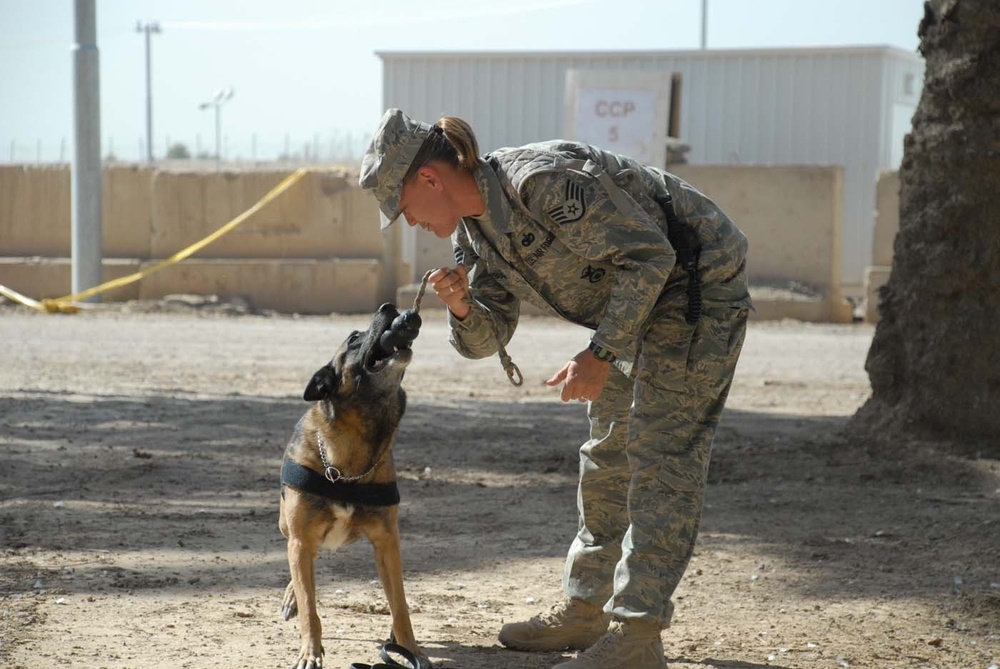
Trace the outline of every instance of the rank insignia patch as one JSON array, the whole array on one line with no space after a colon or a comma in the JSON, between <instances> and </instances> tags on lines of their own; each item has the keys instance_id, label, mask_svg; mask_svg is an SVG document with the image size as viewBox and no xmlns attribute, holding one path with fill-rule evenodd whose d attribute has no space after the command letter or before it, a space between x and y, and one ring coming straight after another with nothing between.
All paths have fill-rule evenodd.
<instances>
[{"instance_id":1,"label":"rank insignia patch","mask_svg":"<svg viewBox=\"0 0 1000 669\"><path fill-rule=\"evenodd\" d=\"M584 191L583 187L571 180L567 180L566 185L564 201L546 212L555 222L561 225L578 221L586 214L587 208Z\"/></svg>"}]
</instances>

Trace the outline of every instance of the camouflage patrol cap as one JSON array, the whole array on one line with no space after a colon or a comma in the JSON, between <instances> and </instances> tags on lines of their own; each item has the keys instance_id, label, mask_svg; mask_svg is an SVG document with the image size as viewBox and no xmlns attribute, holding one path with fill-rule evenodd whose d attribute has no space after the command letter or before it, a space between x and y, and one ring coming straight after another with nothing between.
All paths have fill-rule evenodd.
<instances>
[{"instance_id":1,"label":"camouflage patrol cap","mask_svg":"<svg viewBox=\"0 0 1000 669\"><path fill-rule=\"evenodd\" d=\"M363 158L359 182L362 189L372 191L378 201L382 220L381 226L383 230L391 225L401 214L399 205L404 178L425 140L432 132L431 125L411 119L399 109L392 108L386 111L376 132Z\"/></svg>"}]
</instances>

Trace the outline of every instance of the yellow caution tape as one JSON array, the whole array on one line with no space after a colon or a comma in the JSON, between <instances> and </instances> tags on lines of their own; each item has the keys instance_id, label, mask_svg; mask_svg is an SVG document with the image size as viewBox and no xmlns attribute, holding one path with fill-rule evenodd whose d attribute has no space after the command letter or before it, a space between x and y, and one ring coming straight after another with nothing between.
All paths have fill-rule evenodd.
<instances>
[{"instance_id":1,"label":"yellow caution tape","mask_svg":"<svg viewBox=\"0 0 1000 669\"><path fill-rule=\"evenodd\" d=\"M25 296L7 287L0 284L0 294L12 301L16 302L29 307L41 310L43 308L40 302Z\"/></svg>"},{"instance_id":2,"label":"yellow caution tape","mask_svg":"<svg viewBox=\"0 0 1000 669\"><path fill-rule=\"evenodd\" d=\"M300 168L282 181L256 203L248 209L209 235L161 262L127 276L112 280L95 287L73 294L58 298L49 298L38 301L25 296L5 286L0 285L0 294L13 301L32 308L50 313L77 313L81 306L75 302L130 284L187 258L228 233L244 222L302 178L309 170Z\"/></svg>"}]
</instances>

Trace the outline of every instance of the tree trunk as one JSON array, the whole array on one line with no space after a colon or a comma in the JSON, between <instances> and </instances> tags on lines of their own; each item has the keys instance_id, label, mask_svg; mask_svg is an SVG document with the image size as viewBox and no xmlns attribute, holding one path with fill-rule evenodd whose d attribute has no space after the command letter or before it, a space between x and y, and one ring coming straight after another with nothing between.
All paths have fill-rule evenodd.
<instances>
[{"instance_id":1,"label":"tree trunk","mask_svg":"<svg viewBox=\"0 0 1000 669\"><path fill-rule=\"evenodd\" d=\"M926 61L925 83L911 132L906 138L900 176L900 230L895 241L892 273L880 296L881 316L866 363L874 394L854 418L852 427L880 443L903 434L935 440L943 438L958 450L1000 453L1000 2L996 0L932 0L925 3L925 15L919 27L920 49Z\"/></svg>"}]
</instances>

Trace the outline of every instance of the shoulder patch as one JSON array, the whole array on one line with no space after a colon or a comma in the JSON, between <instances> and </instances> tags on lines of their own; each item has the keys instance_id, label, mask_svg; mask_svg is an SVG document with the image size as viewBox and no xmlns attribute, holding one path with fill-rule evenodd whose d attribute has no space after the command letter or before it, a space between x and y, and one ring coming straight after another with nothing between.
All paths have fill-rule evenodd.
<instances>
[{"instance_id":1,"label":"shoulder patch","mask_svg":"<svg viewBox=\"0 0 1000 669\"><path fill-rule=\"evenodd\" d=\"M578 221L586 214L587 204L583 187L571 179L567 179L563 202L547 210L546 214L560 225Z\"/></svg>"}]
</instances>

